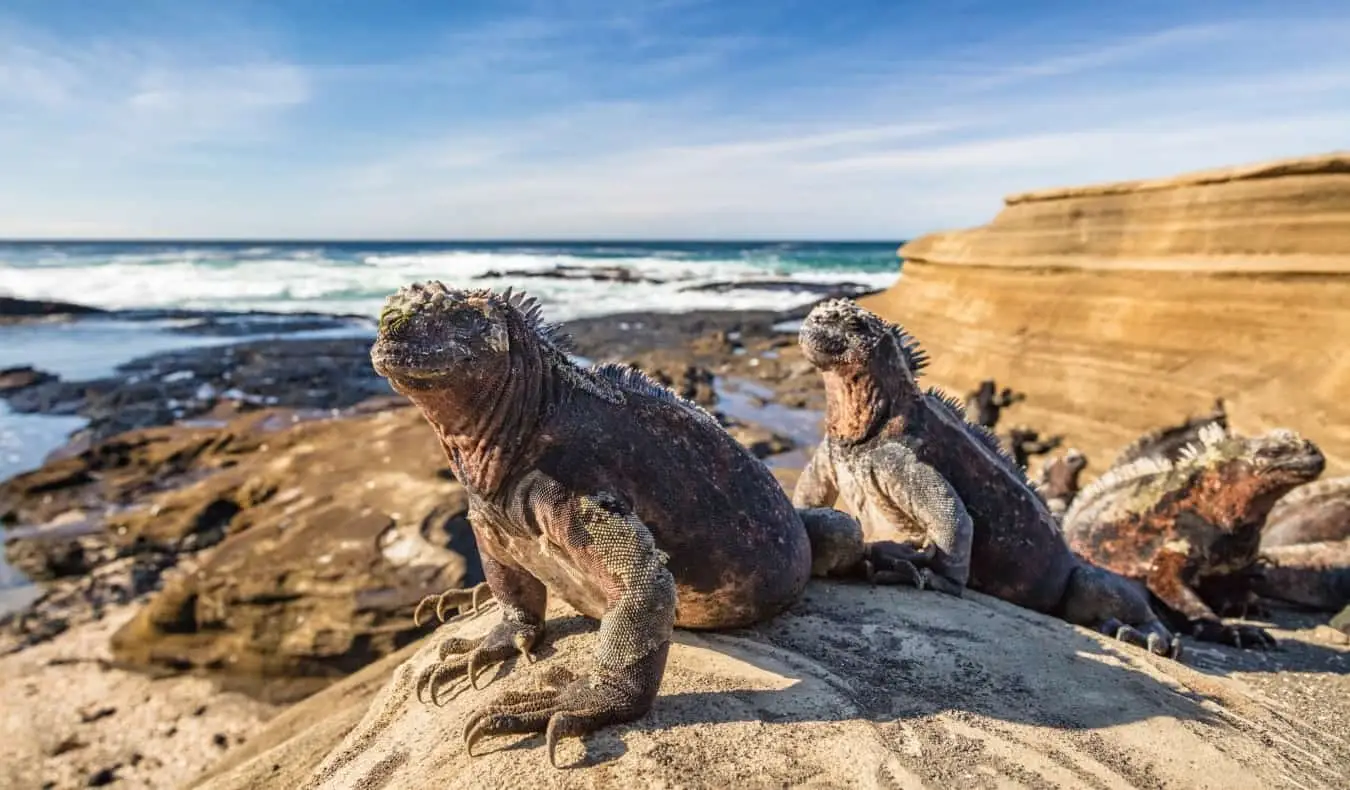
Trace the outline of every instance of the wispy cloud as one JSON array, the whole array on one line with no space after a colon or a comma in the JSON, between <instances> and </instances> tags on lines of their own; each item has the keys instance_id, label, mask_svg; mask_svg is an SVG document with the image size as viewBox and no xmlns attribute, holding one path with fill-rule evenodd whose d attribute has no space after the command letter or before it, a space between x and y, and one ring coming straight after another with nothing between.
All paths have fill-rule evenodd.
<instances>
[{"instance_id":1,"label":"wispy cloud","mask_svg":"<svg viewBox=\"0 0 1350 790\"><path fill-rule=\"evenodd\" d=\"M331 45L299 22L262 41L233 30L204 47L193 38L90 34L77 42L29 27L0 28L0 235L96 228L132 235L507 237L757 236L902 238L931 228L985 221L1008 192L1067 183L1147 176L1341 147L1350 119L1350 57L1341 44L1350 22L1294 16L1132 18L1128 27L1049 18L1008 38L1013 18L976 23L929 5L929 18L879 3L871 15L842 8L804 21L705 0L559 4L528 3L512 12L409 20L396 46L367 46L365 30L334 30Z\"/></svg>"}]
</instances>

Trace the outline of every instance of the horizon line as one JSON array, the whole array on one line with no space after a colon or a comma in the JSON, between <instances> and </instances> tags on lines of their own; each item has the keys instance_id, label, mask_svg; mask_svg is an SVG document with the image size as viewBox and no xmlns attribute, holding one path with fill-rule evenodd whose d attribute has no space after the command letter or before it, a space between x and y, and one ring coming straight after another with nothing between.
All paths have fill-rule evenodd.
<instances>
[{"instance_id":1,"label":"horizon line","mask_svg":"<svg viewBox=\"0 0 1350 790\"><path fill-rule=\"evenodd\" d=\"M396 244L536 244L729 244L736 243L775 244L889 244L902 245L910 239L729 237L725 238L655 238L633 237L561 238L467 238L463 239L422 237L393 238L333 237L292 238L187 236L189 237L22 237L0 238L0 244L106 244L131 243L156 244L191 243L201 244L222 243L282 244L363 243Z\"/></svg>"}]
</instances>

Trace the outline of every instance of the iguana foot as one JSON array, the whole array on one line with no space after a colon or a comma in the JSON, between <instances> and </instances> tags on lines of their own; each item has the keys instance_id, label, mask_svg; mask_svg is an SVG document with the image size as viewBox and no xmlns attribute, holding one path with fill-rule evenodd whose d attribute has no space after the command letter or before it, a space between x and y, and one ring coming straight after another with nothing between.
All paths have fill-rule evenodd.
<instances>
[{"instance_id":1,"label":"iguana foot","mask_svg":"<svg viewBox=\"0 0 1350 790\"><path fill-rule=\"evenodd\" d=\"M1101 633L1132 645L1146 649L1157 655L1168 657L1174 660L1180 660L1182 650L1181 637L1167 634L1160 629L1148 629L1147 635L1138 629L1115 618L1110 618L1099 627Z\"/></svg>"},{"instance_id":2,"label":"iguana foot","mask_svg":"<svg viewBox=\"0 0 1350 790\"><path fill-rule=\"evenodd\" d=\"M650 655L618 671L598 671L578 677L563 667L554 667L543 674L539 691L509 691L470 715L463 729L466 750L471 756L473 745L486 736L544 732L550 764L557 769L556 749L559 739L566 736L580 736L605 726L634 720L645 714L653 704L669 646L667 642Z\"/></svg>"},{"instance_id":3,"label":"iguana foot","mask_svg":"<svg viewBox=\"0 0 1350 790\"><path fill-rule=\"evenodd\" d=\"M437 663L423 670L418 679L416 687L418 700L422 702L425 691L433 704L439 705L440 687L445 681L458 681L461 674L473 688L477 689L477 673L518 654L531 664L535 660L531 651L542 634L542 627L502 621L485 636L475 639L450 637L439 646Z\"/></svg>"},{"instance_id":4,"label":"iguana foot","mask_svg":"<svg viewBox=\"0 0 1350 790\"><path fill-rule=\"evenodd\" d=\"M1265 650L1275 648L1278 643L1270 634L1260 627L1234 624L1227 624L1211 619L1199 619L1192 622L1192 636L1198 640L1230 645L1240 649L1258 649Z\"/></svg>"},{"instance_id":5,"label":"iguana foot","mask_svg":"<svg viewBox=\"0 0 1350 790\"><path fill-rule=\"evenodd\" d=\"M428 595L418 603L413 616L415 627L420 627L424 607L434 602L435 606L434 611L439 622L445 622L445 609L450 608L457 608L462 611L466 604L470 605L469 612L476 614L481 604L493 599L493 592L485 581L471 588L454 588L448 589L438 595Z\"/></svg>"},{"instance_id":6,"label":"iguana foot","mask_svg":"<svg viewBox=\"0 0 1350 790\"><path fill-rule=\"evenodd\" d=\"M927 566L936 556L936 545L929 543L922 549L917 549L909 542L880 541L867 545L868 557L864 562L865 574L869 581L875 584L901 584L915 587L920 590L928 589L961 598L964 592L964 585L946 577L939 571Z\"/></svg>"}]
</instances>

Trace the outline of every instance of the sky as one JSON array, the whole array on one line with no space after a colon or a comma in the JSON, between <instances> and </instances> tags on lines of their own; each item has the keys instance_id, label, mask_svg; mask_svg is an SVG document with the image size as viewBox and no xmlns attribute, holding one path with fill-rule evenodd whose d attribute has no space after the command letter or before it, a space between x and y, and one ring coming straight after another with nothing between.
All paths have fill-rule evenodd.
<instances>
[{"instance_id":1,"label":"sky","mask_svg":"<svg viewBox=\"0 0 1350 790\"><path fill-rule=\"evenodd\" d=\"M906 239L927 231L986 223L1009 193L1051 186L1162 176L1197 169L1350 148L1350 18L1344 0L1206 1L812 0L490 0L329 2L325 0L3 0L0 4L0 237L350 239Z\"/></svg>"}]
</instances>

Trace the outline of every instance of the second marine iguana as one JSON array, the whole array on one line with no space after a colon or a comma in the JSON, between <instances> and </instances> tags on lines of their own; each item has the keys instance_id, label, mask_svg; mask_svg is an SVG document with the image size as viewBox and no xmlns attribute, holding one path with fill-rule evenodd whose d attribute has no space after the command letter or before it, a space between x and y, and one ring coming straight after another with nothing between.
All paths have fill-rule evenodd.
<instances>
[{"instance_id":1,"label":"second marine iguana","mask_svg":"<svg viewBox=\"0 0 1350 790\"><path fill-rule=\"evenodd\" d=\"M1216 421L1199 429L1197 441L1179 451L1175 460L1149 455L1111 469L1078 494L1063 521L1064 537L1076 552L1119 573L1143 582L1176 626L1197 639L1247 647L1273 647L1274 639L1258 627L1223 623L1214 609L1242 608L1258 569L1258 553L1262 527L1273 504L1290 490L1320 476L1326 462L1316 445L1290 430L1275 430L1259 437L1246 437L1229 433Z\"/></svg>"},{"instance_id":2,"label":"second marine iguana","mask_svg":"<svg viewBox=\"0 0 1350 790\"><path fill-rule=\"evenodd\" d=\"M634 369L620 364L581 368L569 356L562 332L542 319L539 303L519 293L453 289L431 281L402 288L385 303L371 357L375 370L418 407L439 437L454 475L468 493L470 518L490 594L502 610L502 620L481 640L450 639L440 645L440 662L419 677L418 686L435 700L442 681L476 683L476 671L520 654L528 660L544 633L546 596L555 594L583 614L601 620L593 664L588 674L559 681L555 671L549 690L508 693L471 715L463 731L467 749L483 736L544 731L550 762L559 738L638 718L650 709L658 693L674 626L695 629L740 627L777 614L798 599L811 575L861 575L869 570L861 528L854 518L833 509L798 510L765 465L731 437L710 414ZM476 604L477 591L449 591L436 603ZM904 568L896 563L878 575L884 581L905 582Z\"/></svg>"},{"instance_id":3,"label":"second marine iguana","mask_svg":"<svg viewBox=\"0 0 1350 790\"><path fill-rule=\"evenodd\" d=\"M806 359L821 372L827 396L826 435L800 477L792 499L798 507L823 507L838 499L859 515L868 541L928 539L934 547L932 563L925 569L944 591L966 584L974 589L1176 658L1181 647L1153 613L1144 592L1127 579L1083 561L1069 550L1044 502L990 431L967 420L960 404L935 388L924 391L916 381L927 359L915 340L900 328L846 299L823 302L810 311L798 334Z\"/></svg>"}]
</instances>

